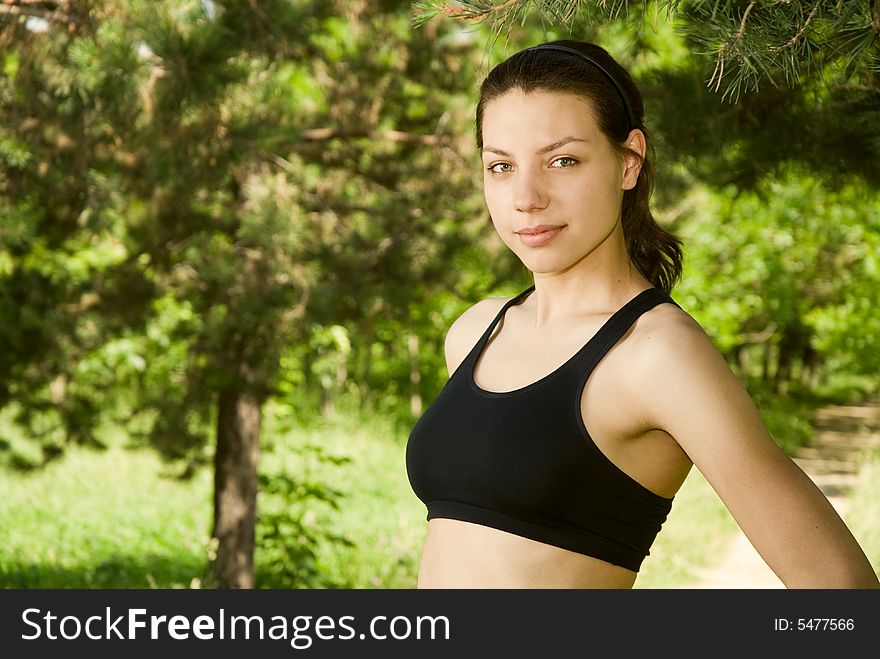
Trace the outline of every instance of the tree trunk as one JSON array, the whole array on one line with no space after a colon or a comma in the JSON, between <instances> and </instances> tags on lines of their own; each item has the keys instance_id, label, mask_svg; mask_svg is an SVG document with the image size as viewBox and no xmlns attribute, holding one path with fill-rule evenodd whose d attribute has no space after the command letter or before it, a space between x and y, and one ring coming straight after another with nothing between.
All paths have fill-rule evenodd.
<instances>
[{"instance_id":1,"label":"tree trunk","mask_svg":"<svg viewBox=\"0 0 880 659\"><path fill-rule=\"evenodd\" d=\"M408 349L410 360L410 408L411 414L415 417L420 416L422 411L423 405L420 389L421 374L419 368L419 342L418 337L414 332L410 332L408 336Z\"/></svg>"},{"instance_id":2,"label":"tree trunk","mask_svg":"<svg viewBox=\"0 0 880 659\"><path fill-rule=\"evenodd\" d=\"M321 395L320 404L321 414L324 419L331 419L335 414L335 408L333 400L333 393L329 387L323 383L321 385Z\"/></svg>"},{"instance_id":3,"label":"tree trunk","mask_svg":"<svg viewBox=\"0 0 880 659\"><path fill-rule=\"evenodd\" d=\"M359 392L361 412L366 412L368 403L370 398L369 393L372 387L372 340L364 340L365 347L362 360L360 381L363 385Z\"/></svg>"},{"instance_id":4,"label":"tree trunk","mask_svg":"<svg viewBox=\"0 0 880 659\"><path fill-rule=\"evenodd\" d=\"M211 535L216 545L216 553L211 568L212 586L219 588L254 588L253 556L255 543L256 503L258 480L257 469L261 420L261 408L257 399L239 389L221 391L218 401L218 419L214 474L214 527Z\"/></svg>"},{"instance_id":5,"label":"tree trunk","mask_svg":"<svg viewBox=\"0 0 880 659\"><path fill-rule=\"evenodd\" d=\"M770 373L772 364L773 346L772 342L768 340L763 345L763 353L762 376L763 382L768 382L770 379Z\"/></svg>"}]
</instances>

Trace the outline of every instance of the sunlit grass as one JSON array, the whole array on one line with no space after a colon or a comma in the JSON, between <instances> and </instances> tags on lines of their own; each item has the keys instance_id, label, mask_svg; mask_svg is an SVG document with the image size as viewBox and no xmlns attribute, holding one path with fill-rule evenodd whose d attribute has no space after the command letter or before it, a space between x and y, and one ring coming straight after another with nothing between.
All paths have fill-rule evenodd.
<instances>
[{"instance_id":1,"label":"sunlit grass","mask_svg":"<svg viewBox=\"0 0 880 659\"><path fill-rule=\"evenodd\" d=\"M853 490L845 516L846 521L853 534L864 550L876 572L880 575L880 451L875 450L872 454L867 457L860 470L858 480Z\"/></svg>"},{"instance_id":2,"label":"sunlit grass","mask_svg":"<svg viewBox=\"0 0 880 659\"><path fill-rule=\"evenodd\" d=\"M123 588L188 587L203 576L207 537L210 530L210 476L206 471L187 483L164 474L166 469L154 453L114 447L102 452L73 447L61 458L34 472L0 471L0 586L19 588Z\"/></svg>"}]
</instances>

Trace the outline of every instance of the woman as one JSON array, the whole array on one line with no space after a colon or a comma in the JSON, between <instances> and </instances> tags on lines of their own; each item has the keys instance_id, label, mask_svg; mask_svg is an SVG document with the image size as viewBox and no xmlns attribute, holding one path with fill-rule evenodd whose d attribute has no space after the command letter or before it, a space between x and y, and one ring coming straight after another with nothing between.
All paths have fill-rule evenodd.
<instances>
[{"instance_id":1,"label":"woman","mask_svg":"<svg viewBox=\"0 0 880 659\"><path fill-rule=\"evenodd\" d=\"M512 299L485 299L467 310L449 328L445 349L450 380L414 428L407 447L407 470L415 493L427 504L429 523L419 570L419 587L528 588L630 588L692 464L703 473L769 566L788 587L878 587L878 580L864 553L821 491L773 442L746 392L700 326L668 296L681 271L679 240L659 227L650 213L651 159L640 94L627 73L600 46L560 40L519 52L492 70L482 85L476 116L477 141L483 159L485 200L498 235L534 275L534 285Z\"/></svg>"}]
</instances>

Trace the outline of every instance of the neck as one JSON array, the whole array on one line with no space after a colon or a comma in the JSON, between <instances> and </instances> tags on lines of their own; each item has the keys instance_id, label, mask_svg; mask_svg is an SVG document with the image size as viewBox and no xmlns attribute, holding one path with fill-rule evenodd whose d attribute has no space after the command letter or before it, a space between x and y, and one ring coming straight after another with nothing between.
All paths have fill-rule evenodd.
<instances>
[{"instance_id":1,"label":"neck","mask_svg":"<svg viewBox=\"0 0 880 659\"><path fill-rule=\"evenodd\" d=\"M567 322L586 315L614 312L638 293L652 286L631 263L621 236L605 249L595 250L573 266L563 271L547 273L534 273L535 291L530 297L535 309L535 328L540 329Z\"/></svg>"}]
</instances>

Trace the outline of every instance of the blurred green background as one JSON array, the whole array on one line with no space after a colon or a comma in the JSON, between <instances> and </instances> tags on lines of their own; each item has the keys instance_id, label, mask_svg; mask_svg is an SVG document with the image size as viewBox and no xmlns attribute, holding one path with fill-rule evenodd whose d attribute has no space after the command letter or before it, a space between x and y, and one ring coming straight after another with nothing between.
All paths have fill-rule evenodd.
<instances>
[{"instance_id":1,"label":"blurred green background","mask_svg":"<svg viewBox=\"0 0 880 659\"><path fill-rule=\"evenodd\" d=\"M495 236L481 197L479 160L473 144L473 109L479 82L494 64L528 44L570 36L602 43L632 72L645 96L646 120L657 146L655 204L657 219L684 239L685 273L673 296L706 330L755 399L771 434L789 453L811 440L813 411L829 404L876 399L880 391L880 168L880 92L877 34L862 48L859 15L843 17L845 50L812 44L806 68L751 71L758 56L731 64L724 88L706 85L727 46L774 49L749 32L734 43L740 21L682 6L676 15L597 10L567 22L526 10L504 24L421 14L425 9L397 1L75 0L5 4L0 20L0 587L206 587L210 586L404 588L414 586L426 515L405 478L404 449L409 430L446 381L443 342L447 327L465 308L484 297L516 294L530 284L528 274ZM636 587L676 587L715 556L736 525L697 472L686 483ZM880 458L867 454L857 491L853 530L876 567L880 566ZM250 576L225 572L236 551L254 558ZM800 44L797 23L782 21L777 42ZM218 500L218 492L232 493L244 516Z\"/></svg>"}]
</instances>

